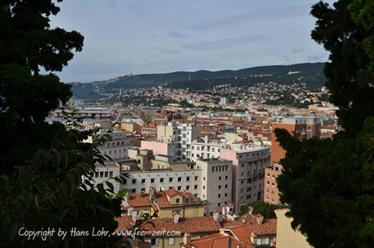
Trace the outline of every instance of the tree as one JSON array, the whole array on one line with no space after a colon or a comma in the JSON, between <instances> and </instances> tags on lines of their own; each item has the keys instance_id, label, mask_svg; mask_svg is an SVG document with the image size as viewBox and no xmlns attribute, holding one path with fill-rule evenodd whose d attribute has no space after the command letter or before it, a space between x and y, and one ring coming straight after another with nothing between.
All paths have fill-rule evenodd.
<instances>
[{"instance_id":1,"label":"tree","mask_svg":"<svg viewBox=\"0 0 374 248\"><path fill-rule=\"evenodd\" d=\"M91 232L92 227L113 231L117 225L113 218L120 214L120 200L109 197L110 190L105 190L103 184L95 188L91 179L97 163L103 163L105 159L96 148L101 141L90 144L81 142L92 133L68 130L60 123L46 123L45 119L50 111L65 104L71 96L70 86L61 82L53 72L62 70L73 57L73 50L81 51L84 37L75 31L68 32L60 28L50 28L49 17L58 13L60 9L55 5L62 0L5 0L0 2L0 122L2 127L0 131L0 212L1 222L0 237L0 246L5 247L49 246L53 247L60 246L74 247L81 246L104 247L113 245L117 240L111 237L73 236L68 233L66 237L49 236L44 241L39 236L32 241L21 235L28 231L38 231L50 228L61 228L69 232L72 228Z\"/></svg>"},{"instance_id":2,"label":"tree","mask_svg":"<svg viewBox=\"0 0 374 248\"><path fill-rule=\"evenodd\" d=\"M330 139L319 140L311 139L299 141L285 130L276 129L275 133L279 142L287 152L285 157L281 162L284 168L283 174L278 177L278 186L281 192L281 201L288 204L290 210L288 215L293 217L292 226L300 228L301 232L307 235L309 243L315 247L372 247L374 240L374 99L373 77L374 73L374 2L367 0L338 0L333 6L320 2L313 6L311 14L317 18L316 26L312 33L312 38L323 45L330 52L329 61L326 66L325 73L327 80L326 85L331 94L330 101L339 107L338 115L343 130Z\"/></svg>"}]
</instances>

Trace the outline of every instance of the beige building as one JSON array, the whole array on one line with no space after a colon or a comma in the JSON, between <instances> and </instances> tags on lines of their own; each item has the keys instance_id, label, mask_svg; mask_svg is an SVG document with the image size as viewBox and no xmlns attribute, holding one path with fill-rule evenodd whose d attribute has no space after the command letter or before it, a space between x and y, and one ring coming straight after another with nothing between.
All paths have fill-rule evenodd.
<instances>
[{"instance_id":1,"label":"beige building","mask_svg":"<svg viewBox=\"0 0 374 248\"><path fill-rule=\"evenodd\" d=\"M306 237L302 233L297 230L294 230L291 226L292 218L286 217L286 213L289 209L277 209L275 211L277 218L276 247L279 248L312 248L312 246L307 242Z\"/></svg>"},{"instance_id":2,"label":"beige building","mask_svg":"<svg viewBox=\"0 0 374 248\"><path fill-rule=\"evenodd\" d=\"M128 132L132 132L136 131L139 127L140 126L136 123L132 122L122 122L121 125L121 129L124 131Z\"/></svg>"}]
</instances>

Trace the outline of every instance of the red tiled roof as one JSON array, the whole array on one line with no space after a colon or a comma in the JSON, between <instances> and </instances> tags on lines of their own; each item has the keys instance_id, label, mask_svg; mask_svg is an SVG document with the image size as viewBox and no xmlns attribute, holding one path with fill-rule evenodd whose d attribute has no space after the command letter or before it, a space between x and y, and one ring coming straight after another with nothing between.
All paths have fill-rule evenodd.
<instances>
[{"instance_id":1,"label":"red tiled roof","mask_svg":"<svg viewBox=\"0 0 374 248\"><path fill-rule=\"evenodd\" d=\"M184 192L178 191L174 189L168 189L167 191L161 192L155 194L155 199L156 205L151 202L149 198L149 194L145 194L142 196L136 193L131 194L128 201L128 206L121 208L125 210L131 207L137 209L147 207L152 207L156 212L160 208L188 207L197 206L203 206L207 203L189 192ZM182 202L179 204L170 204L166 196L167 194L170 197L177 195L180 195L184 197L184 199L189 199L189 202Z\"/></svg>"},{"instance_id":2,"label":"red tiled roof","mask_svg":"<svg viewBox=\"0 0 374 248\"><path fill-rule=\"evenodd\" d=\"M157 218L152 220L153 225L149 224L145 224L141 229L147 231L153 232L154 231L167 231L165 232L179 231L182 233L209 233L218 232L221 226L219 222L214 220L212 216L205 216L201 217L195 217L183 218L179 219L178 223L175 225L173 218ZM130 216L123 216L116 218L118 225L116 232L125 231L131 228L134 222Z\"/></svg>"},{"instance_id":3,"label":"red tiled roof","mask_svg":"<svg viewBox=\"0 0 374 248\"><path fill-rule=\"evenodd\" d=\"M208 236L192 241L183 247L190 248L194 247L199 248L213 248L220 247L224 248L228 247L228 243L231 238L232 247L249 248L255 247L251 240L252 235L259 236L263 235L276 236L276 219L265 220L261 223L257 222L257 218L261 216L249 215L245 215L238 220L224 223L224 227L220 229L221 233Z\"/></svg>"}]
</instances>

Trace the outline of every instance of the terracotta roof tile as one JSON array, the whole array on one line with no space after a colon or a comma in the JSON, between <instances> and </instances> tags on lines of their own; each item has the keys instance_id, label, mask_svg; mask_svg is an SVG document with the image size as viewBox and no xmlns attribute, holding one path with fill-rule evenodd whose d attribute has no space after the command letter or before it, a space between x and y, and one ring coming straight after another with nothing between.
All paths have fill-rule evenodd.
<instances>
[{"instance_id":1,"label":"terracotta roof tile","mask_svg":"<svg viewBox=\"0 0 374 248\"><path fill-rule=\"evenodd\" d=\"M210 216L204 216L202 217L197 217L181 218L177 224L175 224L173 218L157 218L152 220L154 227L150 223L145 225L141 228L146 231L179 231L182 233L209 233L218 232L221 227L220 222L216 221ZM125 231L132 228L134 222L130 216L123 216L116 218L118 225L116 232Z\"/></svg>"}]
</instances>

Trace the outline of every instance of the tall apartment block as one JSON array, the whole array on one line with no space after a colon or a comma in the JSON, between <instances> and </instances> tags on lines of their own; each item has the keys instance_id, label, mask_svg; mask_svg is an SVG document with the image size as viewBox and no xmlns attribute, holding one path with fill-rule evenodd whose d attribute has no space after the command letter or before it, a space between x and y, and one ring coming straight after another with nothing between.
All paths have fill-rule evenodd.
<instances>
[{"instance_id":1,"label":"tall apartment block","mask_svg":"<svg viewBox=\"0 0 374 248\"><path fill-rule=\"evenodd\" d=\"M191 156L191 142L197 138L201 137L201 130L200 126L192 125L194 124L178 124L174 122L170 122L166 125L161 125L157 126L157 142L173 144L172 145L177 161L189 161ZM143 148L150 149L150 147L142 147Z\"/></svg>"},{"instance_id":2,"label":"tall apartment block","mask_svg":"<svg viewBox=\"0 0 374 248\"><path fill-rule=\"evenodd\" d=\"M221 149L220 155L221 159L232 161L232 194L234 206L234 211L237 215L242 207L249 203L263 200L263 192L264 172L265 168L269 166L270 162L270 147L254 147L249 145L237 144L232 144L229 148Z\"/></svg>"},{"instance_id":3,"label":"tall apartment block","mask_svg":"<svg viewBox=\"0 0 374 248\"><path fill-rule=\"evenodd\" d=\"M279 118L274 122L272 123L271 154L271 165L265 169L264 196L264 202L272 204L280 204L279 191L277 185L276 179L281 173L283 169L282 165L279 163L281 159L285 157L286 151L280 146L279 142L276 141L276 137L273 131L278 128L281 129L286 129L289 133L295 135L299 140L315 137L320 138L321 134L321 123L320 118L312 113L306 116L293 116L289 117Z\"/></svg>"}]
</instances>

